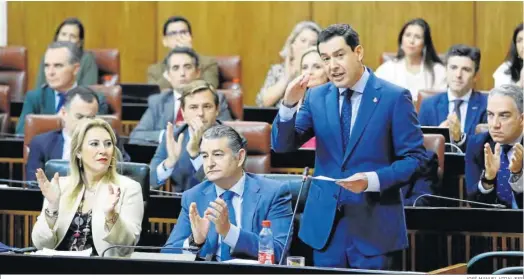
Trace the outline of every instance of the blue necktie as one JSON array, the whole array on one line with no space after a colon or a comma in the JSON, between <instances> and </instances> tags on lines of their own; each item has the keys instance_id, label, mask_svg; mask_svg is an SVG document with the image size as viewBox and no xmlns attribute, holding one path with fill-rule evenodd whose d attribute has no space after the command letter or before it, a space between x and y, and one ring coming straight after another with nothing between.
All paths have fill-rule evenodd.
<instances>
[{"instance_id":1,"label":"blue necktie","mask_svg":"<svg viewBox=\"0 0 524 279\"><path fill-rule=\"evenodd\" d=\"M497 174L497 195L504 204L510 208L512 207L513 199L513 193L508 181L510 176L509 164L508 155L509 150L513 147L510 145L501 145L502 151L500 155L500 166L499 170Z\"/></svg>"},{"instance_id":2,"label":"blue necktie","mask_svg":"<svg viewBox=\"0 0 524 279\"><path fill-rule=\"evenodd\" d=\"M341 125L342 137L343 149L343 153L347 152L346 151L346 148L349 142L350 137L351 125L352 110L351 99L350 99L354 91L348 89L341 94L344 96L341 112L341 122L340 120Z\"/></svg>"},{"instance_id":3,"label":"blue necktie","mask_svg":"<svg viewBox=\"0 0 524 279\"><path fill-rule=\"evenodd\" d=\"M230 223L236 226L236 217L234 208L232 202L232 200L235 195L235 193L231 191L225 191L221 196L221 197L226 203L228 208L228 212L229 218ZM231 259L230 248L226 243L225 244L223 239L222 238L221 247L221 261L229 260Z\"/></svg>"},{"instance_id":4,"label":"blue necktie","mask_svg":"<svg viewBox=\"0 0 524 279\"><path fill-rule=\"evenodd\" d=\"M56 106L56 111L57 113L64 104L66 99L66 93L58 92L59 101L57 107Z\"/></svg>"},{"instance_id":5,"label":"blue necktie","mask_svg":"<svg viewBox=\"0 0 524 279\"><path fill-rule=\"evenodd\" d=\"M461 104L465 101L458 99L456 100L454 100L455 105L454 110L454 111L457 116L459 121L461 121L461 117L460 108Z\"/></svg>"}]
</instances>

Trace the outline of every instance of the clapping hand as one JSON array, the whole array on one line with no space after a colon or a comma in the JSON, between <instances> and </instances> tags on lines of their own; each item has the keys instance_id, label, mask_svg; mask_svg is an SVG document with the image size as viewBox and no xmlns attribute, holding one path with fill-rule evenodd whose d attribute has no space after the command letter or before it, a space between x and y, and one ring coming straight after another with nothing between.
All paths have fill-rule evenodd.
<instances>
[{"instance_id":1,"label":"clapping hand","mask_svg":"<svg viewBox=\"0 0 524 279\"><path fill-rule=\"evenodd\" d=\"M61 190L59 184L59 174L55 173L51 183L41 168L39 168L36 173L36 177L38 182L38 185L42 193L47 200L49 204L48 209L58 210L59 203L61 195Z\"/></svg>"}]
</instances>

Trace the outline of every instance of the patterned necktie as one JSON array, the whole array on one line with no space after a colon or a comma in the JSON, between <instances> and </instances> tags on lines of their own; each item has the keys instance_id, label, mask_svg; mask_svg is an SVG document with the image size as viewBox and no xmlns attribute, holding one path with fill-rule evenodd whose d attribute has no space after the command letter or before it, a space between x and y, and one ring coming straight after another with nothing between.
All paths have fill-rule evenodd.
<instances>
[{"instance_id":1,"label":"patterned necktie","mask_svg":"<svg viewBox=\"0 0 524 279\"><path fill-rule=\"evenodd\" d=\"M513 147L510 145L501 145L502 151L500 155L500 166L499 170L497 174L497 195L499 199L506 205L510 208L512 207L513 199L513 193L508 181L510 176L509 164L508 155L509 150Z\"/></svg>"},{"instance_id":2,"label":"patterned necktie","mask_svg":"<svg viewBox=\"0 0 524 279\"><path fill-rule=\"evenodd\" d=\"M226 202L228 209L229 220L231 224L236 226L236 217L234 208L232 202L232 200L235 195L235 193L231 191L225 191L221 196L222 199ZM222 238L221 247L221 261L229 260L231 259L230 248L224 241Z\"/></svg>"},{"instance_id":3,"label":"patterned necktie","mask_svg":"<svg viewBox=\"0 0 524 279\"><path fill-rule=\"evenodd\" d=\"M58 104L56 108L56 112L58 113L58 112L63 105L64 105L66 97L66 93L58 92L58 95L59 99Z\"/></svg>"},{"instance_id":4,"label":"patterned necktie","mask_svg":"<svg viewBox=\"0 0 524 279\"><path fill-rule=\"evenodd\" d=\"M344 96L340 117L341 117L340 123L341 123L343 150L344 154L345 153L347 145L348 145L350 137L352 112L351 97L354 91L350 90L352 89L348 89L341 94Z\"/></svg>"},{"instance_id":5,"label":"patterned necktie","mask_svg":"<svg viewBox=\"0 0 524 279\"><path fill-rule=\"evenodd\" d=\"M460 108L461 104L465 101L463 100L458 99L453 101L455 103L454 112L457 116L459 121L461 121L461 117Z\"/></svg>"}]
</instances>

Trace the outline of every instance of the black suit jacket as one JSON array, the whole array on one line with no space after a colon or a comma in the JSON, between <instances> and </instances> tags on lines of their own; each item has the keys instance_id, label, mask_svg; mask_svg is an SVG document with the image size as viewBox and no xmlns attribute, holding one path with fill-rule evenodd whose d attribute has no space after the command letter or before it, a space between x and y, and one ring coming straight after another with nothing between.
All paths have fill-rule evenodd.
<instances>
[{"instance_id":1,"label":"black suit jacket","mask_svg":"<svg viewBox=\"0 0 524 279\"><path fill-rule=\"evenodd\" d=\"M64 144L64 139L62 135L62 130L56 130L37 135L32 139L29 147L30 150L26 167L26 180L31 181L36 180L36 170L40 168L44 169L46 161L53 159L62 159L62 156ZM123 160L127 162L130 161L130 157L125 151L121 140L117 139L117 146L121 151L123 156Z\"/></svg>"},{"instance_id":2,"label":"black suit jacket","mask_svg":"<svg viewBox=\"0 0 524 279\"><path fill-rule=\"evenodd\" d=\"M498 199L496 192L496 182L495 187L489 194L482 194L478 188L478 184L481 178L482 171L485 169L484 156L484 144L489 143L493 151L496 143L495 143L487 131L471 138L467 148L465 162L466 167L465 171L467 191L468 198L471 200L487 203L505 204L510 209L511 205L505 203ZM519 208L523 209L523 194L519 193L513 192L516 201Z\"/></svg>"}]
</instances>

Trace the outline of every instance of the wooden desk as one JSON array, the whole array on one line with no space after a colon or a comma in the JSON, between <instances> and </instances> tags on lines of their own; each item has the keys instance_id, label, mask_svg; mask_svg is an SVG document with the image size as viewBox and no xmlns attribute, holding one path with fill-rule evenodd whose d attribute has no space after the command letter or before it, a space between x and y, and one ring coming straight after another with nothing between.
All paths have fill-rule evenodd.
<instances>
[{"instance_id":1,"label":"wooden desk","mask_svg":"<svg viewBox=\"0 0 524 279\"><path fill-rule=\"evenodd\" d=\"M430 271L460 263L465 263L474 256L482 252L502 250L524 250L523 241L523 210L462 208L421 208L405 207L405 213L410 247L403 252L399 269L409 271ZM19 247L31 246L30 233L37 216L40 212L43 199L39 190L24 189L0 189L0 241L8 245ZM181 207L181 198L151 195L145 215L149 217L149 225L143 229L140 245L162 246L166 241L179 214ZM297 228L292 242L291 255L299 255L303 253L297 235ZM500 268L505 263L495 263Z\"/></svg>"}]
</instances>

